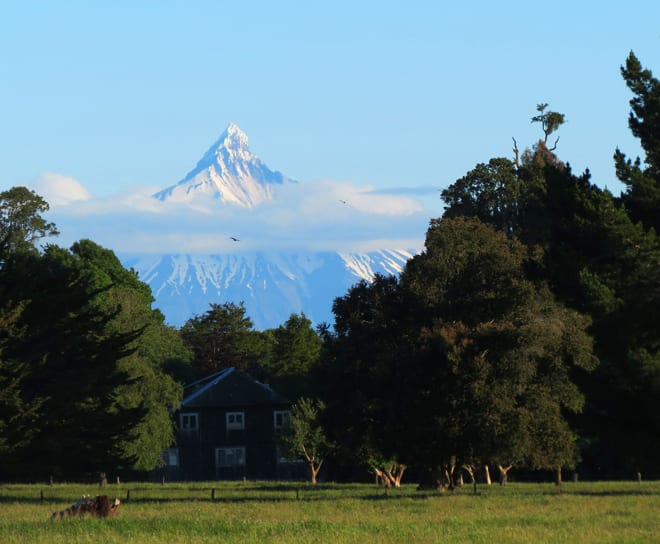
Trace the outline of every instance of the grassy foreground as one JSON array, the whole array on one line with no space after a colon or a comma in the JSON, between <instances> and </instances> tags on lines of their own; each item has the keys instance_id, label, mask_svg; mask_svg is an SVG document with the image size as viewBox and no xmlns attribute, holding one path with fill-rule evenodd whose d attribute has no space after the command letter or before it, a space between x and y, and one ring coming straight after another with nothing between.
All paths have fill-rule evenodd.
<instances>
[{"instance_id":1,"label":"grassy foreground","mask_svg":"<svg viewBox=\"0 0 660 544\"><path fill-rule=\"evenodd\" d=\"M416 491L414 485L405 485L400 489L386 491L373 485L357 484L320 484L314 487L303 484L264 482L209 482L161 485L141 483L113 484L104 489L90 485L0 485L0 540L4 543L32 542L177 543L215 542L232 543L443 543L506 542L519 543L566 542L609 543L660 542L660 482L628 482L564 483L560 489L552 484L510 484L506 487L480 485L476 496L468 486L451 493ZM49 521L51 512L69 507L81 494L95 495L103 493L123 500L118 519L71 519L53 523Z\"/></svg>"}]
</instances>

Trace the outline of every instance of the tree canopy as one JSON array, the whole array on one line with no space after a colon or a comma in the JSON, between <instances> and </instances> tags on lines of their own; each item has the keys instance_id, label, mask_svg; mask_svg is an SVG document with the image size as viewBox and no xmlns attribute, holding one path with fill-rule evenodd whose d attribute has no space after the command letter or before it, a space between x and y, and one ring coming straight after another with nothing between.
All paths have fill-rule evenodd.
<instances>
[{"instance_id":1,"label":"tree canopy","mask_svg":"<svg viewBox=\"0 0 660 544\"><path fill-rule=\"evenodd\" d=\"M179 331L184 341L194 354L192 366L197 377L204 377L229 367L251 372L259 379L261 372L259 362L260 357L265 353L266 347L264 340L258 332L254 330L251 319L247 316L244 304L226 303L212 303L207 312L189 319Z\"/></svg>"},{"instance_id":2,"label":"tree canopy","mask_svg":"<svg viewBox=\"0 0 660 544\"><path fill-rule=\"evenodd\" d=\"M647 155L631 163L618 149L615 156L616 172L628 188L619 198L593 184L588 170L578 176L545 143L562 126L566 117L539 103L533 122L541 123L545 137L512 160L501 156L480 164L441 193L446 205L443 217L431 221L424 252L409 261L400 279L378 277L370 284L362 281L334 302L335 330L325 331L322 376L331 432L341 450L356 458L381 457L426 466L495 461L538 469L573 465L579 458L610 476L633 470L657 472L653 455L660 432L658 409L660 365L660 332L655 315L660 287L658 160L660 85L631 53L621 73L634 95L629 125Z\"/></svg>"},{"instance_id":3,"label":"tree canopy","mask_svg":"<svg viewBox=\"0 0 660 544\"><path fill-rule=\"evenodd\" d=\"M162 327L162 315L150 309L152 297L148 286L139 281L134 272L125 270L112 252L84 239L68 250L49 244L42 253L18 250L7 257L0 273L0 318L7 326L0 329L0 380L8 386L0 397L0 454L2 474L17 477L75 477L101 471L149 470L161 463L161 451L172 443L173 433L170 411L178 406L182 388L161 370L159 360L151 357L150 337L145 333Z\"/></svg>"},{"instance_id":4,"label":"tree canopy","mask_svg":"<svg viewBox=\"0 0 660 544\"><path fill-rule=\"evenodd\" d=\"M54 224L45 220L42 215L49 210L49 205L42 197L22 186L17 186L0 193L0 264L2 264L8 255L19 250L34 249L36 241L44 237L57 235L58 232Z\"/></svg>"}]
</instances>

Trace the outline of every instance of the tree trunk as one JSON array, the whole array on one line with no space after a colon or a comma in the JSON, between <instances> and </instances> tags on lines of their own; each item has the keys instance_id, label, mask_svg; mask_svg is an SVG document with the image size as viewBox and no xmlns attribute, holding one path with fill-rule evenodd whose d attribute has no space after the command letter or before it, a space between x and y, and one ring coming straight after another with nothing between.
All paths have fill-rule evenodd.
<instances>
[{"instance_id":1,"label":"tree trunk","mask_svg":"<svg viewBox=\"0 0 660 544\"><path fill-rule=\"evenodd\" d=\"M450 490L454 490L453 473L454 468L452 464L449 468L445 467L444 475L444 479L443 486Z\"/></svg>"},{"instance_id":2,"label":"tree trunk","mask_svg":"<svg viewBox=\"0 0 660 544\"><path fill-rule=\"evenodd\" d=\"M376 481L377 485L382 486L389 488L390 486L390 481L389 479L383 470L379 468L375 468L374 471L376 475Z\"/></svg>"},{"instance_id":3,"label":"tree trunk","mask_svg":"<svg viewBox=\"0 0 660 544\"><path fill-rule=\"evenodd\" d=\"M486 484L490 486L492 483L492 482L489 469L489 465L487 464L485 465L484 466L485 474Z\"/></svg>"},{"instance_id":4,"label":"tree trunk","mask_svg":"<svg viewBox=\"0 0 660 544\"><path fill-rule=\"evenodd\" d=\"M311 479L312 486L317 484L317 477L323 463L323 461L316 463L312 460L307 462L310 469Z\"/></svg>"},{"instance_id":5,"label":"tree trunk","mask_svg":"<svg viewBox=\"0 0 660 544\"><path fill-rule=\"evenodd\" d=\"M390 469L380 468L375 468L374 471L376 475L378 484L383 485L387 488L391 487L400 488L402 478L407 466L402 464L394 463Z\"/></svg>"},{"instance_id":6,"label":"tree trunk","mask_svg":"<svg viewBox=\"0 0 660 544\"><path fill-rule=\"evenodd\" d=\"M394 484L396 488L400 488L401 482L403 475L407 468L407 466L403 464L399 464L397 463L395 467L393 467Z\"/></svg>"},{"instance_id":7,"label":"tree trunk","mask_svg":"<svg viewBox=\"0 0 660 544\"><path fill-rule=\"evenodd\" d=\"M474 467L473 465L463 465L463 469L467 472L470 478L470 480L473 485L473 489L475 496L477 493L477 481L475 476Z\"/></svg>"},{"instance_id":8,"label":"tree trunk","mask_svg":"<svg viewBox=\"0 0 660 544\"><path fill-rule=\"evenodd\" d=\"M472 465L463 465L463 469L467 472L470 478L470 483L475 483L476 479L474 471L474 466Z\"/></svg>"},{"instance_id":9,"label":"tree trunk","mask_svg":"<svg viewBox=\"0 0 660 544\"><path fill-rule=\"evenodd\" d=\"M503 467L502 465L498 465L498 467L500 475L500 485L504 487L507 483L509 470L512 468L512 464L507 467Z\"/></svg>"},{"instance_id":10,"label":"tree trunk","mask_svg":"<svg viewBox=\"0 0 660 544\"><path fill-rule=\"evenodd\" d=\"M556 473L556 480L555 482L557 486L561 486L562 482L562 468L560 467L558 467Z\"/></svg>"}]
</instances>

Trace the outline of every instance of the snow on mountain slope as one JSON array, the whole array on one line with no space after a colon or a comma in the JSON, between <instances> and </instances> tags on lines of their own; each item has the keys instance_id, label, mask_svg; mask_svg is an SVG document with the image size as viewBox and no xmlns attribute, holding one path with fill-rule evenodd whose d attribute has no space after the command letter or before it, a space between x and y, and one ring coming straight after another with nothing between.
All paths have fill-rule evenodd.
<instances>
[{"instance_id":1,"label":"snow on mountain slope","mask_svg":"<svg viewBox=\"0 0 660 544\"><path fill-rule=\"evenodd\" d=\"M198 199L216 199L223 203L232 204L248 208L252 208L273 198L274 189L283 183L296 183L279 172L270 170L260 159L249 150L247 135L237 126L231 123L219 138L204 155L195 167L178 183L153 195L159 200L180 203L191 203Z\"/></svg>"},{"instance_id":2,"label":"snow on mountain slope","mask_svg":"<svg viewBox=\"0 0 660 544\"><path fill-rule=\"evenodd\" d=\"M314 253L278 254L242 254L201 256L185 255L168 255L121 258L124 265L137 271L141 280L149 284L156 300L155 306L164 313L169 324L179 327L189 318L207 312L210 303L243 302L256 329L274 328L285 322L292 313L304 313L314 323L333 322L332 305L335 298L344 295L351 286L364 279L370 281L375 273L398 274L413 253L401 250L382 250L377 252L364 254Z\"/></svg>"}]
</instances>

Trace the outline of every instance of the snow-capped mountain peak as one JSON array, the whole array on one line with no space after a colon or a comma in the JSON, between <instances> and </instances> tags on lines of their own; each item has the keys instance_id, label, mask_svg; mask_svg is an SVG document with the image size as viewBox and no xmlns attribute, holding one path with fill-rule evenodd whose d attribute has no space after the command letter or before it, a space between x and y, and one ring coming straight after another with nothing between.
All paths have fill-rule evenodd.
<instances>
[{"instance_id":1,"label":"snow-capped mountain peak","mask_svg":"<svg viewBox=\"0 0 660 544\"><path fill-rule=\"evenodd\" d=\"M218 200L223 203L228 203L250 208L273 198L274 187L293 181L279 172L270 170L261 159L250 151L248 136L235 124L231 122L218 139L205 153L194 168L178 183L153 195L159 199L165 201L187 203L194 201Z\"/></svg>"},{"instance_id":2,"label":"snow-capped mountain peak","mask_svg":"<svg viewBox=\"0 0 660 544\"><path fill-rule=\"evenodd\" d=\"M227 128L201 159L197 166L203 163L209 163L221 156L223 157L223 162L233 162L240 160L248 162L259 159L249 151L249 140L247 135L234 123L230 123Z\"/></svg>"}]
</instances>

